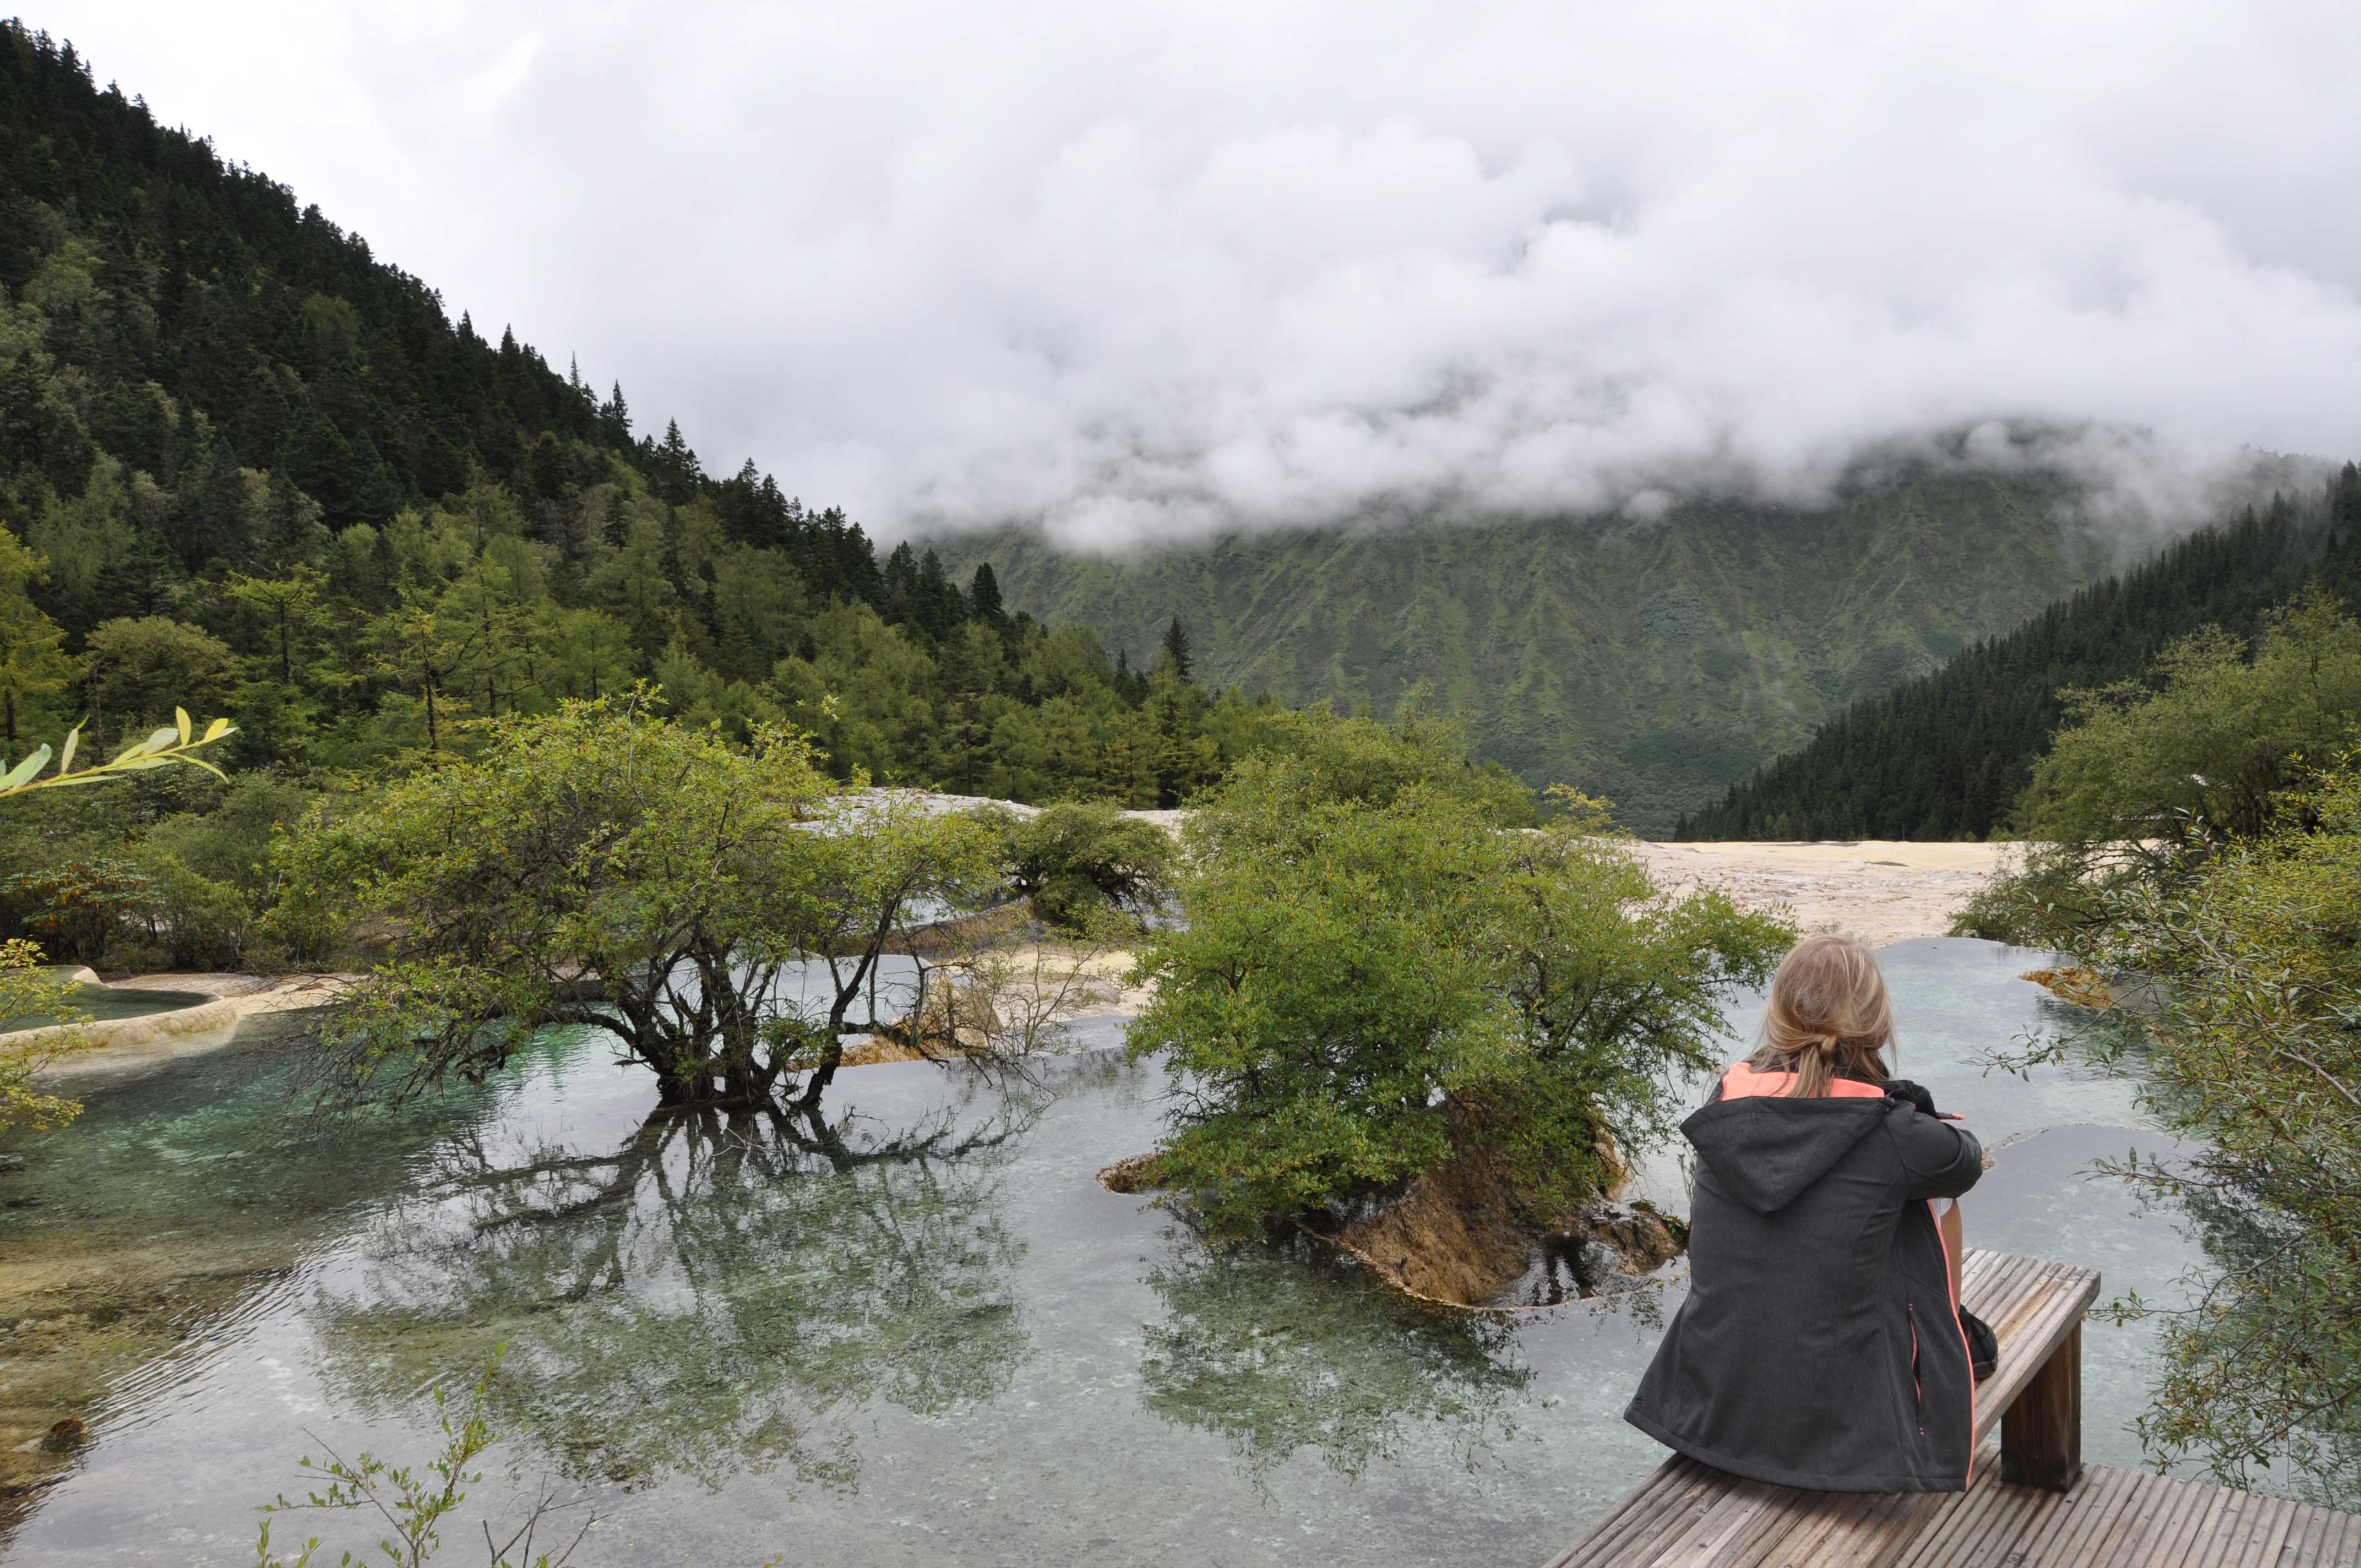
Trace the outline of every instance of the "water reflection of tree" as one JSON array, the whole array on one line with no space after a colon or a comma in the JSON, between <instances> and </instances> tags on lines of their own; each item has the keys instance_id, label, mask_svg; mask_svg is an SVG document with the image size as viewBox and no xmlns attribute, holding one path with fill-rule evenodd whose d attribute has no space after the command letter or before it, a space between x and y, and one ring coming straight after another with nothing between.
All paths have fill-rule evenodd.
<instances>
[{"instance_id":1,"label":"water reflection of tree","mask_svg":"<svg viewBox=\"0 0 2361 1568\"><path fill-rule=\"evenodd\" d=\"M409 1408L420 1385L481 1363L502 1342L510 1347L492 1390L496 1422L523 1429L569 1478L642 1485L683 1474L714 1484L732 1472L785 1469L803 1481L850 1486L860 1464L849 1419L872 1397L928 1415L1001 1391L1029 1351L1005 1283L1024 1249L1001 1221L997 1168L1034 1107L1013 1098L981 1121L958 1106L896 1135L851 1118L703 1112L657 1117L611 1154L555 1148L507 1153L483 1134L442 1145L412 1199L388 1217L362 1290L322 1297L329 1379L368 1407Z\"/></svg>"},{"instance_id":2,"label":"water reflection of tree","mask_svg":"<svg viewBox=\"0 0 2361 1568\"><path fill-rule=\"evenodd\" d=\"M1165 1321L1146 1329L1142 1362L1145 1404L1159 1417L1224 1436L1257 1482L1301 1448L1315 1448L1328 1466L1349 1476L1398 1453L1413 1427L1427 1423L1443 1433L1458 1460L1470 1467L1494 1444L1514 1435L1512 1410L1532 1374L1516 1361L1512 1330L1497 1321L1429 1315L1411 1309L1313 1247L1246 1247L1213 1254L1181 1242L1172 1259L1146 1277L1168 1310Z\"/></svg>"}]
</instances>

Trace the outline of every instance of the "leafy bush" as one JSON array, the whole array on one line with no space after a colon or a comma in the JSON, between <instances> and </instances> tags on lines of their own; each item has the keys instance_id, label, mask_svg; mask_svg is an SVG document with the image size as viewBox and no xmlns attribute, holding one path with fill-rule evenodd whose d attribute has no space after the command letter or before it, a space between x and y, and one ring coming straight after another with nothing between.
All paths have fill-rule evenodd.
<instances>
[{"instance_id":1,"label":"leafy bush","mask_svg":"<svg viewBox=\"0 0 2361 1568\"><path fill-rule=\"evenodd\" d=\"M1119 911L1136 917L1148 914L1162 897L1175 855L1171 837L1149 821L1125 817L1117 805L1104 803L1060 803L1027 821L1007 815L1001 819L1002 847L1011 886L1028 899L1034 915L1047 925L1073 936L1088 932L1102 911Z\"/></svg>"},{"instance_id":2,"label":"leafy bush","mask_svg":"<svg viewBox=\"0 0 2361 1568\"><path fill-rule=\"evenodd\" d=\"M86 1047L89 1042L79 1028L90 1016L71 1003L78 985L42 965L41 950L30 942L14 939L0 943L0 1133L21 1125L46 1128L63 1124L81 1113L80 1102L33 1089L34 1077L42 1068ZM29 1020L42 1020L47 1027L27 1028Z\"/></svg>"},{"instance_id":3,"label":"leafy bush","mask_svg":"<svg viewBox=\"0 0 2361 1568\"><path fill-rule=\"evenodd\" d=\"M2113 897L2178 883L2234 845L2312 827L2301 786L2320 762L2335 756L2361 713L2361 628L2326 595L2313 590L2270 618L2251 660L2245 643L2209 628L2167 649L2145 680L2064 694L2070 722L2038 762L2016 812L2029 842L2023 863L1982 890L1954 925L1954 933L2072 951L2109 921Z\"/></svg>"},{"instance_id":4,"label":"leafy bush","mask_svg":"<svg viewBox=\"0 0 2361 1568\"><path fill-rule=\"evenodd\" d=\"M2076 721L2038 765L2020 811L2035 839L2020 869L1992 884L1961 916L1957 930L2062 950L2132 999L2125 1012L2030 1056L2053 1058L2079 1050L2134 1079L2160 1120L2199 1146L2187 1158L2108 1167L2183 1207L2203 1233L2215 1266L2199 1275L2194 1306L2163 1312L2165 1371L2139 1431L2159 1462L2200 1456L2220 1481L2244 1486L2255 1468L2288 1463L2316 1493L2349 1503L2361 1494L2361 758L2344 749L2361 713L2361 630L2323 596L2306 594L2270 620L2251 661L2238 641L2209 630L2169 649L2145 682L2070 696ZM2153 1305L2131 1300L2118 1310L2143 1316Z\"/></svg>"},{"instance_id":5,"label":"leafy bush","mask_svg":"<svg viewBox=\"0 0 2361 1568\"><path fill-rule=\"evenodd\" d=\"M851 1021L887 944L922 906L968 903L996 880L985 826L906 797L836 790L799 736L769 730L741 751L711 729L686 729L652 716L639 698L565 704L556 715L502 721L479 758L412 775L338 817L319 812L280 840L272 865L288 883L274 921L293 931L352 923L390 936L388 958L341 1002L321 1030L334 1093L411 1095L455 1072L476 1079L499 1069L543 1026L571 1024L605 1030L655 1075L663 1105L764 1105L802 1075L803 1105L813 1104L841 1062L841 1036L875 1025ZM829 967L829 993L809 1012L781 999L788 969L808 959Z\"/></svg>"},{"instance_id":6,"label":"leafy bush","mask_svg":"<svg viewBox=\"0 0 2361 1568\"><path fill-rule=\"evenodd\" d=\"M2215 1266L2195 1277L2195 1305L2161 1315L2166 1367L2140 1435L2159 1460L2199 1456L2224 1484L2246 1486L2254 1469L2286 1462L2320 1495L2349 1508L2361 1496L2361 1321L2352 1310L2361 1281L2361 768L2349 764L2293 808L2318 818L2313 830L2239 842L2179 882L2135 881L2108 898L2104 919L2073 950L2114 975L2146 977L2136 1028L2092 1028L2074 1042L2136 1079L2159 1120L2200 1145L2185 1160L2127 1163L2110 1168L2184 1206L2202 1230Z\"/></svg>"},{"instance_id":7,"label":"leafy bush","mask_svg":"<svg viewBox=\"0 0 2361 1568\"><path fill-rule=\"evenodd\" d=\"M132 853L147 882L153 936L176 969L229 970L243 967L263 936L261 924L275 897L276 884L267 863L273 834L281 825L298 821L313 798L310 794L266 772L238 776L210 813L179 813L155 822Z\"/></svg>"},{"instance_id":8,"label":"leafy bush","mask_svg":"<svg viewBox=\"0 0 2361 1568\"><path fill-rule=\"evenodd\" d=\"M1576 795L1545 829L1502 832L1499 797L1474 770L1435 766L1439 732L1414 721L1398 729L1338 724L1292 756L1249 760L1189 822L1180 901L1186 925L1159 934L1139 965L1159 991L1128 1035L1133 1056L1163 1051L1179 1110L1158 1173L1219 1234L1243 1234L1323 1205L1389 1190L1480 1149L1503 1158L1536 1216L1584 1202L1607 1174L1612 1144L1656 1135L1673 1113L1663 1070L1673 1064L1709 1065L1727 992L1764 980L1794 933L1780 918L1744 913L1719 893L1664 897L1634 856L1603 833L1604 808Z\"/></svg>"}]
</instances>

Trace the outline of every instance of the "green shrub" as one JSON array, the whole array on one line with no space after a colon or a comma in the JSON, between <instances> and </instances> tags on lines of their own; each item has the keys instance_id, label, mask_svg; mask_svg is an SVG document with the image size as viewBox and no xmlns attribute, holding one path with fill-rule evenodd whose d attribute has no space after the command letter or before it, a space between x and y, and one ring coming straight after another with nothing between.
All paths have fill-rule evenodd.
<instances>
[{"instance_id":1,"label":"green shrub","mask_svg":"<svg viewBox=\"0 0 2361 1568\"><path fill-rule=\"evenodd\" d=\"M1328 1203L1391 1189L1478 1147L1504 1158L1532 1210L1543 1216L1585 1201L1603 1179L1612 1147L1660 1134L1675 1112L1664 1069L1711 1064L1729 990L1763 981L1794 937L1784 919L1743 912L1719 893L1665 897L1629 850L1603 834L1604 806L1573 795L1547 828L1501 831L1499 797L1475 770L1431 767L1432 733L1337 727L1345 746L1246 762L1188 824L1179 901L1186 924L1159 932L1139 967L1159 990L1128 1035L1132 1055L1164 1052L1178 1107L1158 1173L1216 1234L1246 1234Z\"/></svg>"},{"instance_id":2,"label":"green shrub","mask_svg":"<svg viewBox=\"0 0 2361 1568\"><path fill-rule=\"evenodd\" d=\"M1176 852L1170 837L1152 822L1127 817L1113 802L1057 804L1027 821L1008 815L1002 818L1003 852L1007 859L1010 885L1028 899L1034 915L1047 925L1075 936L1089 931L1104 911L1117 911L1137 918L1152 911L1163 896Z\"/></svg>"}]
</instances>

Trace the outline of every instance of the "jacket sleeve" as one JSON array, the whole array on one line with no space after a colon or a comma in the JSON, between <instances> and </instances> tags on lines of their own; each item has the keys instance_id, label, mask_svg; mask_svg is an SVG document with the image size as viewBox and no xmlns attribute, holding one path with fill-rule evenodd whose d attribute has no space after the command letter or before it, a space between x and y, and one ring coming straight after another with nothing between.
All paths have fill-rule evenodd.
<instances>
[{"instance_id":1,"label":"jacket sleeve","mask_svg":"<svg viewBox=\"0 0 2361 1568\"><path fill-rule=\"evenodd\" d=\"M1905 1172L1905 1196L1911 1199L1954 1198L1974 1187L1982 1173L1982 1150L1977 1138L1958 1124L1924 1115L1906 1104L1893 1103L1885 1121Z\"/></svg>"}]
</instances>

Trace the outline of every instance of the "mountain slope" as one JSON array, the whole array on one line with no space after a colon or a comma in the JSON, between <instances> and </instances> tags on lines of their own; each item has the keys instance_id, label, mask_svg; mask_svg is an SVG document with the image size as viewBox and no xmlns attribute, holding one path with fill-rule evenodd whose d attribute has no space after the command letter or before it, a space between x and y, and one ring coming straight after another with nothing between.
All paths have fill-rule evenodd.
<instances>
[{"instance_id":1,"label":"mountain slope","mask_svg":"<svg viewBox=\"0 0 2361 1568\"><path fill-rule=\"evenodd\" d=\"M1466 717L1477 751L1536 784L1565 780L1615 799L1627 824L1657 836L1860 697L1883 691L2030 616L2093 578L2107 564L2103 548L2060 524L2071 492L2057 477L1924 473L1855 490L1818 511L1719 500L1685 504L1653 524L1598 519L1351 529L1232 537L1128 563L1063 554L1020 531L936 542L954 575L988 558L1008 604L1049 621L1090 625L1113 646L1145 654L1177 612L1193 641L1201 677L1300 703L1327 698L1388 711L1411 686L1427 685L1437 706Z\"/></svg>"},{"instance_id":2,"label":"mountain slope","mask_svg":"<svg viewBox=\"0 0 2361 1568\"><path fill-rule=\"evenodd\" d=\"M79 640L108 616L152 613L173 603L181 582L226 570L269 571L316 556L334 535L493 481L520 501L529 534L580 556L575 511L581 494L629 472L674 506L706 499L730 540L783 551L812 589L886 606L887 587L865 535L837 512L806 512L749 463L732 478L708 477L676 427L637 439L619 385L604 400L503 329L497 345L445 315L439 295L261 172L224 161L206 140L158 124L144 103L96 83L71 45L0 20L0 522L50 557L45 606ZM59 509L106 511L91 489L126 497L137 526L109 529L59 516Z\"/></svg>"},{"instance_id":3,"label":"mountain slope","mask_svg":"<svg viewBox=\"0 0 2361 1568\"><path fill-rule=\"evenodd\" d=\"M2063 713L2059 688L2101 686L2142 676L2165 646L2207 624L2251 636L2264 613L2313 579L2351 598L2361 586L2361 470L2349 464L2318 498L2298 503L2275 495L2268 510L2181 541L2142 567L2086 588L2016 630L1977 647L1933 675L1860 703L1794 751L1779 757L1677 828L1683 836L1702 839L1943 839L1986 836L2003 827Z\"/></svg>"},{"instance_id":4,"label":"mountain slope","mask_svg":"<svg viewBox=\"0 0 2361 1568\"><path fill-rule=\"evenodd\" d=\"M1076 794L1170 806L1256 741L1268 715L1215 702L1186 680L1120 672L1090 635L1005 615L989 577L952 584L933 556L901 547L880 562L862 529L834 509L808 510L752 466L709 476L676 426L635 438L619 388L603 400L504 331L496 345L445 315L439 296L262 173L225 163L203 138L158 125L143 102L105 87L69 44L0 19L0 740L12 759L80 721L84 755L154 728L179 706L237 721L226 755L243 790L375 780L478 745L491 722L655 683L676 717L745 739L764 724L793 722L815 734L837 773L1047 800ZM115 860L158 818L212 810L214 784L175 769L126 788L28 804L0 824L0 937L41 910L12 878L77 857ZM262 855L249 830L287 803L240 825L213 864L245 877ZM158 918L185 935L213 917L202 901Z\"/></svg>"}]
</instances>

